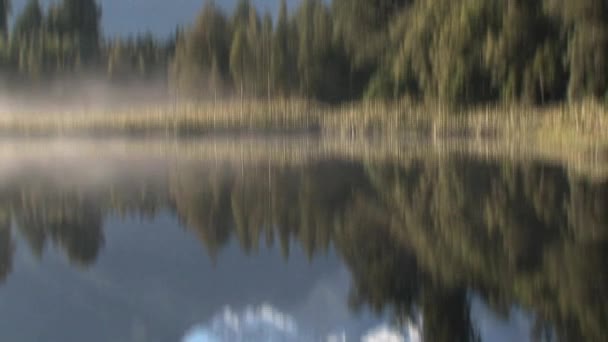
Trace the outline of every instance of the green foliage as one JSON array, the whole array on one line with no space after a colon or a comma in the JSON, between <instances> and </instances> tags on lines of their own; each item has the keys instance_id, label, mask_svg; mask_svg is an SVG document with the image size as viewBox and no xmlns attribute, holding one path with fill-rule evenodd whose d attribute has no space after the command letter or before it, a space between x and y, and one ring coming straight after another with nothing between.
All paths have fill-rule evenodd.
<instances>
[{"instance_id":1,"label":"green foliage","mask_svg":"<svg viewBox=\"0 0 608 342\"><path fill-rule=\"evenodd\" d=\"M406 98L460 105L496 102L541 104L590 97L603 100L608 92L608 4L603 0L484 1L480 0L335 0L330 3L320 0L304 0L292 11L288 11L286 0L280 1L278 16L261 15L249 0L240 0L232 13L226 15L210 0L205 3L195 23L166 44L147 35L142 43L130 38L103 42L100 31L101 7L93 0L63 0L52 5L46 12L41 9L37 0L31 0L16 20L10 36L7 27L10 1L2 0L0 4L0 28L3 38L0 66L11 79L38 80L84 70L106 72L110 79L145 78L168 67L170 87L175 93L198 98L215 98L234 93L253 98L297 96L332 102L360 99L385 99Z\"/></svg>"},{"instance_id":2,"label":"green foliage","mask_svg":"<svg viewBox=\"0 0 608 342\"><path fill-rule=\"evenodd\" d=\"M560 20L560 26L567 39L567 50L566 66L570 76L568 86L568 97L574 99L586 96L601 96L605 93L608 86L608 6L607 1L597 0L565 1L561 2L546 0L547 5Z\"/></svg>"},{"instance_id":3,"label":"green foliage","mask_svg":"<svg viewBox=\"0 0 608 342\"><path fill-rule=\"evenodd\" d=\"M101 9L94 0L66 0L53 4L46 12L42 9L38 0L30 0L22 12L17 16L10 37L3 38L0 47L0 70L4 71L5 78L17 85L30 86L34 84L79 73L85 69L89 72L104 70L111 80L128 80L132 78L148 79L151 75L166 74L169 57L172 53L168 44L161 43L150 35L146 35L118 40L111 40L106 44L101 45L100 26Z\"/></svg>"},{"instance_id":4,"label":"green foliage","mask_svg":"<svg viewBox=\"0 0 608 342\"><path fill-rule=\"evenodd\" d=\"M488 76L480 62L483 58L484 40L491 26L491 15L496 4L492 2L465 0L455 2L440 0L436 1L418 1L394 23L393 36L398 47L392 65L395 82L411 87L413 92L419 92L425 97L449 103L467 103L486 99L491 95L488 90Z\"/></svg>"},{"instance_id":5,"label":"green foliage","mask_svg":"<svg viewBox=\"0 0 608 342\"><path fill-rule=\"evenodd\" d=\"M291 37L286 0L281 0L280 5L279 14L277 19L276 28L272 38L271 46L270 65L270 77L274 93L278 95L287 95L293 87L293 77L294 69L290 35Z\"/></svg>"},{"instance_id":6,"label":"green foliage","mask_svg":"<svg viewBox=\"0 0 608 342\"><path fill-rule=\"evenodd\" d=\"M418 92L431 99L438 99L450 103L468 103L500 99L507 102L521 102L542 103L565 98L566 87L570 98L575 98L583 95L601 96L606 90L605 43L606 12L602 1L565 1L561 2L457 0L448 2L441 0L420 0L393 21L393 39L398 46L392 62L395 81L409 86L409 92ZM563 56L563 51L568 51L567 56Z\"/></svg>"},{"instance_id":7,"label":"green foliage","mask_svg":"<svg viewBox=\"0 0 608 342\"><path fill-rule=\"evenodd\" d=\"M78 42L79 48L79 52L85 62L89 61L96 58L99 47L100 35L100 26L101 10L95 0L64 0L56 7L51 9L50 16L48 20L49 26L49 30L58 32L60 34L74 37Z\"/></svg>"},{"instance_id":8,"label":"green foliage","mask_svg":"<svg viewBox=\"0 0 608 342\"><path fill-rule=\"evenodd\" d=\"M244 94L244 84L247 79L246 73L249 69L246 67L247 61L251 59L251 53L244 30L240 28L236 30L232 42L230 57L230 70L234 81L239 87L241 98Z\"/></svg>"},{"instance_id":9,"label":"green foliage","mask_svg":"<svg viewBox=\"0 0 608 342\"><path fill-rule=\"evenodd\" d=\"M0 0L0 37L4 38L8 38L9 29L8 27L9 17L11 10L11 1L9 0Z\"/></svg>"},{"instance_id":10,"label":"green foliage","mask_svg":"<svg viewBox=\"0 0 608 342\"><path fill-rule=\"evenodd\" d=\"M383 58L387 51L386 46L390 43L389 36L389 23L399 14L400 10L413 1L407 0L380 0L376 1L356 0L336 0L331 3L335 25L334 32L335 38L343 43L346 51L351 59L354 67L362 67L372 65L377 65L384 62Z\"/></svg>"},{"instance_id":11,"label":"green foliage","mask_svg":"<svg viewBox=\"0 0 608 342\"><path fill-rule=\"evenodd\" d=\"M390 38L390 25L412 1L408 0L381 0L377 1L355 0L334 0L332 4L332 13L334 25L334 38L341 46L347 58L344 62L349 64L349 98L357 97L364 92L366 98L389 98L394 95L393 90L386 86L386 72L388 61L391 56L393 43Z\"/></svg>"},{"instance_id":12,"label":"green foliage","mask_svg":"<svg viewBox=\"0 0 608 342\"><path fill-rule=\"evenodd\" d=\"M163 45L158 43L149 33L145 35L136 37L135 39L118 39L110 42L105 49L107 52L107 74L110 79L124 81L133 78L146 80L164 74L168 64L166 49Z\"/></svg>"},{"instance_id":13,"label":"green foliage","mask_svg":"<svg viewBox=\"0 0 608 342\"><path fill-rule=\"evenodd\" d=\"M507 2L493 8L492 28L487 36L484 48L484 57L494 85L504 100L509 101L542 102L546 99L557 98L564 95L559 92L563 89L562 83L564 82L561 62L562 58L560 54L560 35L555 19L546 15L541 2Z\"/></svg>"},{"instance_id":14,"label":"green foliage","mask_svg":"<svg viewBox=\"0 0 608 342\"><path fill-rule=\"evenodd\" d=\"M305 95L311 95L318 90L319 85L325 76L322 61L327 53L331 45L331 24L329 14L322 1L318 0L304 0L295 16L296 24L298 46L297 65L299 77L299 84L300 92Z\"/></svg>"},{"instance_id":15,"label":"green foliage","mask_svg":"<svg viewBox=\"0 0 608 342\"><path fill-rule=\"evenodd\" d=\"M25 8L21 14L16 20L12 33L14 37L26 37L33 34L37 34L42 27L43 23L43 14L38 0L29 0Z\"/></svg>"},{"instance_id":16,"label":"green foliage","mask_svg":"<svg viewBox=\"0 0 608 342\"><path fill-rule=\"evenodd\" d=\"M230 32L226 19L213 2L208 2L199 15L192 29L179 37L175 50L175 55L171 64L171 76L173 83L173 88L180 93L184 93L199 97L209 96L209 91L214 89L216 93L223 90L223 80L227 79L229 70Z\"/></svg>"},{"instance_id":17,"label":"green foliage","mask_svg":"<svg viewBox=\"0 0 608 342\"><path fill-rule=\"evenodd\" d=\"M390 98L392 93L394 95L396 91L394 83L389 71L383 70L378 70L373 76L370 80L365 93L365 99L372 100L377 99Z\"/></svg>"}]
</instances>

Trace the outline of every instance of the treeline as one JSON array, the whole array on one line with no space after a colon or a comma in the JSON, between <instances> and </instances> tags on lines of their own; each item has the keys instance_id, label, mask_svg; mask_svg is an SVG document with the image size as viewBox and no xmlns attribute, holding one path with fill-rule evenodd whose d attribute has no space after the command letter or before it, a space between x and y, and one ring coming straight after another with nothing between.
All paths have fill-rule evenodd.
<instances>
[{"instance_id":1,"label":"treeline","mask_svg":"<svg viewBox=\"0 0 608 342\"><path fill-rule=\"evenodd\" d=\"M29 0L22 12L16 15L13 26L8 29L8 17L11 8L9 0L0 0L0 71L4 82L10 85L32 85L55 79L68 78L84 74L91 75L105 75L112 80L126 80L130 78L145 78L161 74L165 76L169 58L173 49L170 42L162 42L148 34L129 38L103 40L100 25L102 10L95 0L64 0L52 4L45 11L38 0Z\"/></svg>"},{"instance_id":2,"label":"treeline","mask_svg":"<svg viewBox=\"0 0 608 342\"><path fill-rule=\"evenodd\" d=\"M94 0L64 0L43 14L37 0L31 0L26 10L17 19L11 34L7 33L7 0L2 0L0 7L0 27L6 39L2 46L4 67L30 75L44 72L72 70L82 65L94 65L112 75L141 75L156 71L167 75L172 89L179 94L196 97L214 97L238 94L244 97L303 97L329 101L340 101L367 98L393 99L405 97L459 104L501 101L539 104L590 97L605 100L608 96L608 0L548 0L528 1L495 0L331 0L302 0L296 8L288 10L285 0L281 0L278 15L262 14L247 0L241 0L232 13L226 14L212 1L206 2L193 25L184 31L178 30L172 42L161 43L152 37L137 40L106 42L100 38L99 20L101 12Z\"/></svg>"}]
</instances>

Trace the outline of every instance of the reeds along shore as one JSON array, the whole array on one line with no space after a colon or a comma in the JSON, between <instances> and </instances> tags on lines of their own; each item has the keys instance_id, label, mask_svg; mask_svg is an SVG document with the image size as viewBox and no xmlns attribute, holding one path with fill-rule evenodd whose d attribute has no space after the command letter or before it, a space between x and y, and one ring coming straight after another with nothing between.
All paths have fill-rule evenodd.
<instances>
[{"instance_id":1,"label":"reeds along shore","mask_svg":"<svg viewBox=\"0 0 608 342\"><path fill-rule=\"evenodd\" d=\"M265 100L193 102L177 101L161 105L125 108L111 111L97 110L76 110L60 113L5 113L0 116L0 132L6 135L30 136L34 135L105 134L128 134L135 133L178 136L186 134L221 133L276 133L313 132L335 137L349 138L400 134L429 139L463 138L468 139L496 139L536 141L544 143L574 145L608 142L608 107L597 102L590 101L541 107L514 105L487 106L461 109L435 104L426 105L404 101L400 102L363 102L332 106L304 100L279 99Z\"/></svg>"}]
</instances>

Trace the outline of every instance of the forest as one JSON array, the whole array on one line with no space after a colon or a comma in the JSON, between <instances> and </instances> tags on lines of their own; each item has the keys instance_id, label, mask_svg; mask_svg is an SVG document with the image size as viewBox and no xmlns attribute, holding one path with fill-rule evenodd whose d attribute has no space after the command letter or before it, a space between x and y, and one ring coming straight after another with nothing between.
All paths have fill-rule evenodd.
<instances>
[{"instance_id":1,"label":"forest","mask_svg":"<svg viewBox=\"0 0 608 342\"><path fill-rule=\"evenodd\" d=\"M463 105L486 103L521 103L538 105L591 98L604 103L608 97L608 0L331 0L301 0L296 8L288 8L285 1L281 0L278 14L261 13L247 0L240 0L231 13L225 13L211 0L205 2L192 25L177 28L169 40L148 34L111 39L103 36L100 20L103 10L95 0L62 0L44 9L37 0L30 0L22 13L12 13L10 0L0 0L0 76L5 87L44 85L50 80L92 75L111 82L130 82L153 79L163 81L170 93L197 99L223 98L237 96L249 98L302 98L334 103L371 99L409 99Z\"/></svg>"}]
</instances>

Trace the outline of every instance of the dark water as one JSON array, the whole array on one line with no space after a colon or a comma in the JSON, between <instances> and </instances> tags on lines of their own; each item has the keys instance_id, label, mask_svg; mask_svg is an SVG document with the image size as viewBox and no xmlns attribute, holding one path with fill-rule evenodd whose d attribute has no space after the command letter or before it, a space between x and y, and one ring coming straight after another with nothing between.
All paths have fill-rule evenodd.
<instances>
[{"instance_id":1,"label":"dark water","mask_svg":"<svg viewBox=\"0 0 608 342\"><path fill-rule=\"evenodd\" d=\"M94 153L86 156L6 161L0 169L0 341L272 341L394 341L402 341L551 341L602 341L608 339L608 181L578 174L561 166L540 161L478 160L460 155L377 162L335 158L321 158L300 163L266 160L246 162L128 156L122 159L98 159Z\"/></svg>"}]
</instances>

